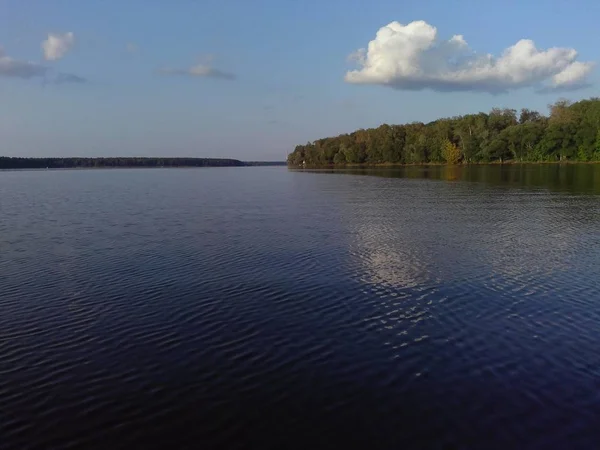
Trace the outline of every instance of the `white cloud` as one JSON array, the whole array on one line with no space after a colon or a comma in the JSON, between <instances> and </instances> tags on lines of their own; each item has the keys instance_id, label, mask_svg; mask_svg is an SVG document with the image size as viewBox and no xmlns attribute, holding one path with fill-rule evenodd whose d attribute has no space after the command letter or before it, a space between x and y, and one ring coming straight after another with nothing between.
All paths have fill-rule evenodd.
<instances>
[{"instance_id":1,"label":"white cloud","mask_svg":"<svg viewBox=\"0 0 600 450\"><path fill-rule=\"evenodd\" d=\"M75 45L75 35L71 32L61 34L55 33L49 33L47 40L42 42L42 47L45 59L51 61L60 59Z\"/></svg>"},{"instance_id":2,"label":"white cloud","mask_svg":"<svg viewBox=\"0 0 600 450\"><path fill-rule=\"evenodd\" d=\"M499 57L477 54L470 48L462 35L456 35L445 41L438 39L436 28L422 20L403 25L395 21L381 28L366 49L361 49L349 56L360 68L347 72L345 78L346 82L358 84L375 84L410 90L430 89L444 91L470 90L496 93L524 87L535 86L547 89L577 88L584 85L595 63L576 61L577 51L570 48L552 48L539 51L532 40L523 39L505 49Z\"/></svg>"},{"instance_id":3,"label":"white cloud","mask_svg":"<svg viewBox=\"0 0 600 450\"><path fill-rule=\"evenodd\" d=\"M174 69L168 68L160 69L159 73L166 75L182 75L196 77L205 77L225 79L232 80L236 78L234 74L217 69L205 64L198 64L186 69Z\"/></svg>"},{"instance_id":4,"label":"white cloud","mask_svg":"<svg viewBox=\"0 0 600 450\"><path fill-rule=\"evenodd\" d=\"M579 84L581 80L585 79L590 72L592 68L592 64L575 61L559 73L553 76L553 83L557 86L570 86Z\"/></svg>"},{"instance_id":5,"label":"white cloud","mask_svg":"<svg viewBox=\"0 0 600 450\"><path fill-rule=\"evenodd\" d=\"M28 79L34 77L43 77L46 73L48 69L41 65L33 62L17 60L6 55L3 49L0 47L0 76L23 78Z\"/></svg>"}]
</instances>

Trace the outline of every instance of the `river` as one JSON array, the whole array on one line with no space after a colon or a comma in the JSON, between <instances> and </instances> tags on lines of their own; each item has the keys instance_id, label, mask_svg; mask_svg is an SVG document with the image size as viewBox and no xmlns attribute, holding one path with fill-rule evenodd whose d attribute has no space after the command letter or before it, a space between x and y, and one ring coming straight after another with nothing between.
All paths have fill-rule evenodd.
<instances>
[{"instance_id":1,"label":"river","mask_svg":"<svg viewBox=\"0 0 600 450\"><path fill-rule=\"evenodd\" d=\"M600 166L573 164L294 171L283 167L179 169L64 170L0 172L0 434L3 448L328 448L344 446L378 448L594 448L600 440L600 292Z\"/></svg>"}]
</instances>

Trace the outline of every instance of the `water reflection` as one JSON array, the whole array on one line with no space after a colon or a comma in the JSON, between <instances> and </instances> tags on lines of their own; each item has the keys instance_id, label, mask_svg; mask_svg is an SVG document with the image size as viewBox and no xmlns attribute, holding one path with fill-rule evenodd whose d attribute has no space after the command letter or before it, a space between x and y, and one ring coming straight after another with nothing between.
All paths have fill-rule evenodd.
<instances>
[{"instance_id":1,"label":"water reflection","mask_svg":"<svg viewBox=\"0 0 600 450\"><path fill-rule=\"evenodd\" d=\"M317 172L336 173L343 173L357 175L366 175L393 178L405 178L476 182L491 185L500 185L517 188L536 189L543 189L573 193L600 194L600 164L521 164L507 165L489 164L491 165L447 166L413 166L381 168L321 169Z\"/></svg>"},{"instance_id":2,"label":"water reflection","mask_svg":"<svg viewBox=\"0 0 600 450\"><path fill-rule=\"evenodd\" d=\"M368 328L382 336L381 343L392 350L391 357L403 360L415 358L414 375L428 373L434 366L448 363L440 352L457 353L458 349L453 347L469 336L483 336L493 329L513 334L496 340L510 339L507 347L517 345L512 339L522 339L522 344L535 348L534 339L544 342L547 336L546 324L556 320L551 298L570 303L577 297L576 291L592 296L590 280L581 278L581 273L588 273L598 256L598 246L590 246L591 235L600 245L600 234L596 231L600 218L600 208L595 196L572 194L592 191L596 166L589 165L560 167L547 165L548 174L536 166L503 168L499 166L406 168L399 169L343 171L350 174L375 176L346 177L341 184L343 189L327 191L339 197L328 200L336 206L347 235L350 257L346 265L362 284L366 308L363 315ZM325 175L320 183L335 185L341 179ZM436 352L430 359L419 359L414 352ZM496 357L482 354L477 356L481 361ZM584 182L575 175L580 169ZM474 347L483 348L484 344L476 343Z\"/></svg>"}]
</instances>

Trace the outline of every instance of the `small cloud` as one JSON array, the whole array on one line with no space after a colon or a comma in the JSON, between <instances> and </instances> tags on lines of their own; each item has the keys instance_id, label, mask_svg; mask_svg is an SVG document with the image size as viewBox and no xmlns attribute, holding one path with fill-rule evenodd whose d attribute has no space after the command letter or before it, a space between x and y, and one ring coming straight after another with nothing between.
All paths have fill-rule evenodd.
<instances>
[{"instance_id":1,"label":"small cloud","mask_svg":"<svg viewBox=\"0 0 600 450\"><path fill-rule=\"evenodd\" d=\"M71 32L61 34L57 33L49 33L47 40L42 42L42 48L45 59L49 61L59 60L65 56L67 52L71 50L75 42L75 35Z\"/></svg>"},{"instance_id":2,"label":"small cloud","mask_svg":"<svg viewBox=\"0 0 600 450\"><path fill-rule=\"evenodd\" d=\"M54 84L68 84L72 83L77 84L83 84L89 81L85 78L74 74L64 73L59 73L53 81Z\"/></svg>"},{"instance_id":3,"label":"small cloud","mask_svg":"<svg viewBox=\"0 0 600 450\"><path fill-rule=\"evenodd\" d=\"M53 84L66 84L70 83L81 84L89 82L86 78L74 74L66 73L59 73L53 77L48 75L51 69L47 67L34 62L17 60L6 55L3 49L0 46L0 76L28 79L37 77L42 78L42 85Z\"/></svg>"},{"instance_id":4,"label":"small cloud","mask_svg":"<svg viewBox=\"0 0 600 450\"><path fill-rule=\"evenodd\" d=\"M204 64L199 64L186 69L177 69L167 68L159 69L158 73L165 75L176 75L196 77L214 78L230 80L234 80L236 77L234 74L220 70Z\"/></svg>"},{"instance_id":5,"label":"small cloud","mask_svg":"<svg viewBox=\"0 0 600 450\"><path fill-rule=\"evenodd\" d=\"M502 52L500 56L478 54L471 49L462 35L456 35L447 40L440 40L435 27L423 21L416 21L405 25L393 22L381 28L366 49L360 49L348 57L360 67L345 74L346 82L356 84L376 84L404 90L430 89L440 91L478 91L496 93L527 87L537 87L541 89L576 89L586 85L586 79L594 67L594 63L577 61L576 49L555 47L539 51L532 40L522 39Z\"/></svg>"},{"instance_id":6,"label":"small cloud","mask_svg":"<svg viewBox=\"0 0 600 450\"><path fill-rule=\"evenodd\" d=\"M1 47L0 49L0 76L21 78L26 79L37 77L44 77L49 68L33 62L17 60L6 55Z\"/></svg>"},{"instance_id":7,"label":"small cloud","mask_svg":"<svg viewBox=\"0 0 600 450\"><path fill-rule=\"evenodd\" d=\"M133 43L127 43L126 47L126 51L131 54L134 54L138 52L139 50L139 48L137 44Z\"/></svg>"}]
</instances>

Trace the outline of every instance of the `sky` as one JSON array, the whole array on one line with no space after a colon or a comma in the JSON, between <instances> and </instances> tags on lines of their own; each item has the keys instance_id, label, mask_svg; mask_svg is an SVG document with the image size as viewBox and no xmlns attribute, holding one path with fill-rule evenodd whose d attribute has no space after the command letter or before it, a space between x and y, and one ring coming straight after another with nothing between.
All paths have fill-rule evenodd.
<instances>
[{"instance_id":1,"label":"sky","mask_svg":"<svg viewBox=\"0 0 600 450\"><path fill-rule=\"evenodd\" d=\"M0 0L0 156L161 156L230 157L245 160L284 160L297 144L386 123L426 122L442 117L489 111L493 107L528 108L547 113L547 105L561 98L576 100L599 95L597 19L600 15L600 2L593 0L495 0L403 0L88 0Z\"/></svg>"}]
</instances>

